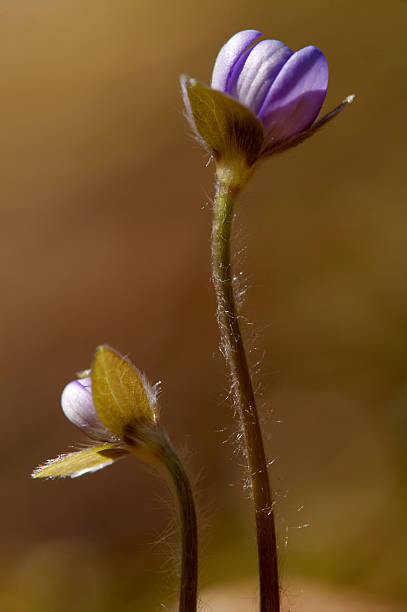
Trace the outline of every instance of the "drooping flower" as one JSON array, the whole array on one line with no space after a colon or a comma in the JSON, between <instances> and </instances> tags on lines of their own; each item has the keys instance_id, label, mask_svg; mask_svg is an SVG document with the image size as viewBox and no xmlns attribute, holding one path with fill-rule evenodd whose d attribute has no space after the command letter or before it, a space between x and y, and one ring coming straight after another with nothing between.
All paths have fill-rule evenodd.
<instances>
[{"instance_id":1,"label":"drooping flower","mask_svg":"<svg viewBox=\"0 0 407 612\"><path fill-rule=\"evenodd\" d=\"M325 98L328 84L328 65L324 54L316 47L311 45L294 52L278 40L257 40L262 34L256 30L244 30L231 37L221 49L216 59L209 88L186 76L181 77L182 90L188 118L194 130L204 142L217 160L233 157L237 153L244 154L250 166L260 158L298 143L305 139L352 100L351 95L336 109L314 124Z\"/></svg>"},{"instance_id":2,"label":"drooping flower","mask_svg":"<svg viewBox=\"0 0 407 612\"><path fill-rule=\"evenodd\" d=\"M153 465L168 482L178 501L182 543L182 554L179 610L196 612L197 606L198 553L196 514L192 490L187 474L180 459L159 422L156 387L151 387L144 377L129 360L107 346L99 346L91 370L80 374L80 378L69 383L64 389L61 399L62 408L68 419L87 434L93 440L89 448L60 456L38 467L32 474L33 478L77 477L100 469L127 455L134 455Z\"/></svg>"},{"instance_id":3,"label":"drooping flower","mask_svg":"<svg viewBox=\"0 0 407 612\"><path fill-rule=\"evenodd\" d=\"M159 462L165 453L169 443L167 436L159 425L155 391L131 362L107 346L100 346L97 350L90 375L70 382L63 391L61 398L61 405L65 416L92 440L92 444L87 449L59 456L38 467L32 475L36 478L48 478L69 476L74 477L100 469L127 455L132 454L153 463Z\"/></svg>"}]
</instances>

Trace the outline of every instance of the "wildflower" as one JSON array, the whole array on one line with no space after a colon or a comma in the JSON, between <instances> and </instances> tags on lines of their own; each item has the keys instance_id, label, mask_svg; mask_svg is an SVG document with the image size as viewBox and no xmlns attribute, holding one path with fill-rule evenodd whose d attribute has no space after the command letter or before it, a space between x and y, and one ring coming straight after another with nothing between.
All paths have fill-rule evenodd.
<instances>
[{"instance_id":1,"label":"wildflower","mask_svg":"<svg viewBox=\"0 0 407 612\"><path fill-rule=\"evenodd\" d=\"M328 84L328 67L325 55L316 47L311 45L294 52L283 43L276 40L256 41L262 34L256 30L245 30L232 36L221 49L215 61L210 88L186 76L180 77L188 119L194 130L203 141L217 161L232 160L237 154L244 155L247 164L251 166L259 159L297 144L309 136L354 99L351 95L333 111L314 124L325 98Z\"/></svg>"},{"instance_id":2,"label":"wildflower","mask_svg":"<svg viewBox=\"0 0 407 612\"><path fill-rule=\"evenodd\" d=\"M151 387L144 377L131 362L107 346L100 346L97 350L91 371L83 372L81 377L66 386L61 397L62 408L68 419L87 434L92 440L92 445L87 449L60 456L38 467L31 475L35 478L76 477L102 468L127 455L135 455L154 465L166 479L178 499L182 553L179 612L197 612L197 581L198 569L196 512L190 483L182 463L164 431L159 424L155 387Z\"/></svg>"},{"instance_id":3,"label":"wildflower","mask_svg":"<svg viewBox=\"0 0 407 612\"><path fill-rule=\"evenodd\" d=\"M249 180L258 162L270 155L289 148L305 140L354 99L352 95L329 114L316 120L325 98L328 82L328 69L326 59L320 50L311 45L294 53L284 44L275 40L257 41L261 33L256 30L245 30L234 35L220 50L214 65L210 87L186 76L180 78L187 118L196 135L216 162L216 185L213 203L212 250L212 275L217 301L217 316L221 339L221 350L227 363L231 381L231 394L235 409L240 417L244 447L254 504L258 546L260 585L260 607L262 612L278 612L280 608L280 597L273 493L268 479L267 464L255 396L240 328L234 282L235 273L231 253L231 234L236 198Z\"/></svg>"},{"instance_id":4,"label":"wildflower","mask_svg":"<svg viewBox=\"0 0 407 612\"><path fill-rule=\"evenodd\" d=\"M100 469L129 454L133 454L154 463L161 460L169 443L165 433L159 426L155 387L151 386L129 361L107 346L100 346L97 350L92 369L83 377L68 383L61 396L61 403L64 413L70 421L87 434L93 444L83 450L59 456L36 469L32 475L36 478L66 476L74 477Z\"/></svg>"}]
</instances>

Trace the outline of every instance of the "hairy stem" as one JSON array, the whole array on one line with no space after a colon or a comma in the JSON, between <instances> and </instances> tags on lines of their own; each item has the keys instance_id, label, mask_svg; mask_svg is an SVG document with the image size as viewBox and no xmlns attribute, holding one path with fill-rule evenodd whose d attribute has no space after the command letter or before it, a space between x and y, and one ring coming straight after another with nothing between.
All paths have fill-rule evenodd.
<instances>
[{"instance_id":1,"label":"hairy stem","mask_svg":"<svg viewBox=\"0 0 407 612\"><path fill-rule=\"evenodd\" d=\"M171 478L172 484L175 489L178 502L182 543L182 561L180 591L179 612L196 612L197 606L198 559L197 532L197 524L195 506L191 486L187 475L180 459L168 441L163 450L165 456L164 461Z\"/></svg>"},{"instance_id":2,"label":"hairy stem","mask_svg":"<svg viewBox=\"0 0 407 612\"><path fill-rule=\"evenodd\" d=\"M248 178L241 179L241 173L235 172L230 168L218 168L216 192L214 204L214 218L212 236L212 274L217 300L217 316L221 337L221 347L229 370L231 381L231 388L234 404L239 414L243 430L245 446L244 450L247 460L254 504L257 536L260 583L260 612L278 612L280 608L276 537L272 497L269 482L263 442L245 350L241 334L234 296L230 251L230 242L234 203L237 196Z\"/></svg>"}]
</instances>

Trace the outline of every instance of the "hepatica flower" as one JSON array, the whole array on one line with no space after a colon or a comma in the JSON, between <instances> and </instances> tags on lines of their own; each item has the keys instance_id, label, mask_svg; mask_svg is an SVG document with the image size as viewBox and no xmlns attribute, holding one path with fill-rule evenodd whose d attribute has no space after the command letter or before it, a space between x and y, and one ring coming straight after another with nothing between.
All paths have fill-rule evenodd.
<instances>
[{"instance_id":1,"label":"hepatica flower","mask_svg":"<svg viewBox=\"0 0 407 612\"><path fill-rule=\"evenodd\" d=\"M282 141L309 127L318 115L326 94L328 83L328 65L323 53L315 46L308 46L294 53L282 42L275 40L265 40L254 43L262 34L256 30L247 30L236 34L223 46L217 57L212 75L211 87L230 95L249 108L262 123L266 139L269 143Z\"/></svg>"},{"instance_id":2,"label":"hepatica flower","mask_svg":"<svg viewBox=\"0 0 407 612\"><path fill-rule=\"evenodd\" d=\"M62 393L61 404L66 417L89 437L92 442L88 448L60 456L47 462L32 473L34 478L75 477L100 469L127 455L132 454L157 465L162 460L169 443L165 433L158 423L158 414L155 390L129 361L107 346L100 346L97 350L91 371L85 376L69 383Z\"/></svg>"},{"instance_id":3,"label":"hepatica flower","mask_svg":"<svg viewBox=\"0 0 407 612\"><path fill-rule=\"evenodd\" d=\"M273 508L275 502L269 482L266 458L256 400L240 328L234 280L237 276L231 254L231 233L236 199L259 162L264 158L298 144L313 134L352 100L352 95L329 114L317 119L328 88L328 65L323 53L313 45L294 52L278 40L259 40L261 33L256 30L246 30L236 34L222 47L215 61L210 87L186 76L180 78L187 118L196 135L216 162L216 184L213 202L212 251L212 275L217 301L217 316L221 340L221 350L229 369L231 396L235 410L239 417L254 506L258 548L260 584L260 608L262 612L279 612L280 600L276 537Z\"/></svg>"},{"instance_id":4,"label":"hepatica flower","mask_svg":"<svg viewBox=\"0 0 407 612\"><path fill-rule=\"evenodd\" d=\"M283 43L276 40L257 40L262 34L256 30L245 30L236 34L221 48L214 65L210 88L186 76L180 77L188 120L218 162L243 153L249 166L259 159L275 152L292 146L305 139L352 100L351 95L339 107L315 123L325 98L328 85L328 65L324 54L316 47L311 45L294 52Z\"/></svg>"},{"instance_id":5,"label":"hepatica flower","mask_svg":"<svg viewBox=\"0 0 407 612\"><path fill-rule=\"evenodd\" d=\"M155 388L150 385L132 363L107 346L99 346L91 370L65 387L61 399L62 409L69 420L86 434L92 441L88 448L60 456L38 467L31 475L35 478L75 477L98 470L128 455L135 455L155 466L166 479L177 498L181 526L182 556L179 612L196 612L197 602L197 528L195 508L191 487L182 463L159 422Z\"/></svg>"}]
</instances>

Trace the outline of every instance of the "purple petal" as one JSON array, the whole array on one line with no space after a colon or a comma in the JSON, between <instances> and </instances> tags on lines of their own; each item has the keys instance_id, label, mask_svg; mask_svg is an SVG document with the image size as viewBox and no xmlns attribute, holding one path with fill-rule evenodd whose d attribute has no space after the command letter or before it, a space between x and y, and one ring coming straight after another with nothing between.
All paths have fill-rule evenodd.
<instances>
[{"instance_id":1,"label":"purple petal","mask_svg":"<svg viewBox=\"0 0 407 612\"><path fill-rule=\"evenodd\" d=\"M212 74L211 85L212 88L228 93L229 79L235 65L247 49L261 34L258 30L244 30L236 34L229 39L220 50L216 59Z\"/></svg>"},{"instance_id":2,"label":"purple petal","mask_svg":"<svg viewBox=\"0 0 407 612\"><path fill-rule=\"evenodd\" d=\"M265 40L258 43L246 52L236 64L230 78L230 82L235 81L235 86L229 84L230 94L237 98L240 102L248 107L256 114L260 111L262 105L271 85L286 62L293 53L286 45L279 41L275 40Z\"/></svg>"},{"instance_id":3,"label":"purple petal","mask_svg":"<svg viewBox=\"0 0 407 612\"><path fill-rule=\"evenodd\" d=\"M278 142L286 139L308 128L316 118L324 101L328 84L328 65L325 57L319 49L313 46L308 46L296 52L290 57L277 76L265 98L263 105L258 114L259 118L262 122L269 142Z\"/></svg>"},{"instance_id":4,"label":"purple petal","mask_svg":"<svg viewBox=\"0 0 407 612\"><path fill-rule=\"evenodd\" d=\"M62 393L61 400L61 406L66 417L75 425L92 438L100 440L109 440L112 436L111 432L104 426L99 417L94 406L91 390L91 378L83 378L71 382L67 384Z\"/></svg>"}]
</instances>

